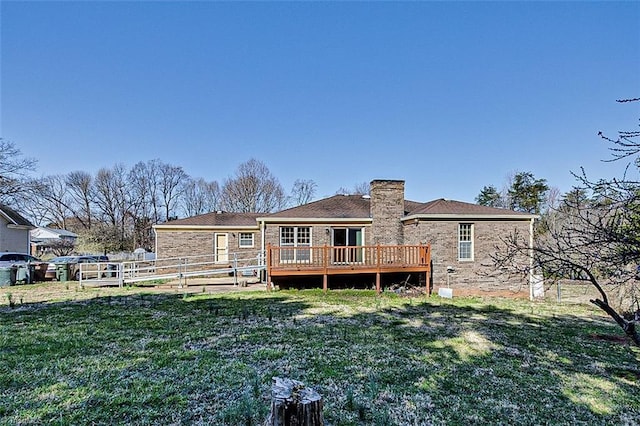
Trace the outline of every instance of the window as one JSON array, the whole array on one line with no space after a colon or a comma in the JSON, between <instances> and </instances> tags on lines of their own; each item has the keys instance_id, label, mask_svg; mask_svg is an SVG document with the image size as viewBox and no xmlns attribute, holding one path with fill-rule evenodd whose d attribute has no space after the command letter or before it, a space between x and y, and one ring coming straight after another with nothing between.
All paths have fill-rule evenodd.
<instances>
[{"instance_id":1,"label":"window","mask_svg":"<svg viewBox=\"0 0 640 426\"><path fill-rule=\"evenodd\" d=\"M239 247L242 248L250 248L254 247L254 233L240 233L239 236Z\"/></svg>"},{"instance_id":2,"label":"window","mask_svg":"<svg viewBox=\"0 0 640 426\"><path fill-rule=\"evenodd\" d=\"M281 251L281 261L310 261L311 231L311 227L280 227L280 244L283 249Z\"/></svg>"},{"instance_id":3,"label":"window","mask_svg":"<svg viewBox=\"0 0 640 426\"><path fill-rule=\"evenodd\" d=\"M473 224L459 224L458 237L458 260L464 260L469 261L473 260Z\"/></svg>"}]
</instances>

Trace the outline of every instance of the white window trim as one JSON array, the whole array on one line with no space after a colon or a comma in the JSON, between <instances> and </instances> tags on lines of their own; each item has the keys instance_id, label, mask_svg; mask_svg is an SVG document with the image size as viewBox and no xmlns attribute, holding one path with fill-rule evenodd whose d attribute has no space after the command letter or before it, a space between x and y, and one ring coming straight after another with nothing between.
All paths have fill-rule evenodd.
<instances>
[{"instance_id":1,"label":"white window trim","mask_svg":"<svg viewBox=\"0 0 640 426\"><path fill-rule=\"evenodd\" d=\"M255 246L255 233L251 232L239 232L238 235L238 247L241 248L254 248ZM242 242L243 241L242 236L243 234L250 235L251 237L251 244L249 245L243 245Z\"/></svg>"},{"instance_id":2,"label":"white window trim","mask_svg":"<svg viewBox=\"0 0 640 426\"><path fill-rule=\"evenodd\" d=\"M457 252L458 250L457 260L460 262L473 262L475 258L475 252L474 241L475 237L474 235L475 231L475 227L473 223L459 223L457 228ZM464 225L468 225L470 228L470 258L461 258L461 252L460 248L461 242L460 235L461 227Z\"/></svg>"},{"instance_id":3,"label":"white window trim","mask_svg":"<svg viewBox=\"0 0 640 426\"><path fill-rule=\"evenodd\" d=\"M293 259L280 259L280 263L310 263L311 261L312 246L313 236L313 226L281 226L279 229L279 239L281 247L293 248ZM298 245L298 230L301 228L305 228L309 229L309 243L307 246L306 244ZM285 228L293 228L293 244L284 244L282 241L282 230ZM298 259L298 246L302 249L309 249L310 259Z\"/></svg>"}]
</instances>

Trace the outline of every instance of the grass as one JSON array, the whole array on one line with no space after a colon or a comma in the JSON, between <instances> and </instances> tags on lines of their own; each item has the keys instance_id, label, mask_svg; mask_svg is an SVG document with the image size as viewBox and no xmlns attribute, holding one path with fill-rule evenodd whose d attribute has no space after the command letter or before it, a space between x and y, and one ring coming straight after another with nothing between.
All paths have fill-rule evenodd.
<instances>
[{"instance_id":1,"label":"grass","mask_svg":"<svg viewBox=\"0 0 640 426\"><path fill-rule=\"evenodd\" d=\"M323 395L325 420L332 425L526 424L640 424L640 351L623 340L621 331L595 308L584 305L502 299L458 298L405 298L366 291L315 291L245 292L221 294L193 293L150 293L151 289L66 289L62 283L24 287L30 294L17 296L12 286L13 308L5 296L0 302L0 425L45 424L165 424L260 425L269 413L271 377L278 376L302 380Z\"/></svg>"}]
</instances>

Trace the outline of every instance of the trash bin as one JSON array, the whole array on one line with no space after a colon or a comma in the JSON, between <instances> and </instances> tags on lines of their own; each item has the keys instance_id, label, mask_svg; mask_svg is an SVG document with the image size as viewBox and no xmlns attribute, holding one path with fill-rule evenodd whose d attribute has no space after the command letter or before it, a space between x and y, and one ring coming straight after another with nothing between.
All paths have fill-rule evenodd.
<instances>
[{"instance_id":1,"label":"trash bin","mask_svg":"<svg viewBox=\"0 0 640 426\"><path fill-rule=\"evenodd\" d=\"M35 265L27 264L21 264L17 266L16 277L16 283L26 284L30 284L33 282L33 278L35 270Z\"/></svg>"},{"instance_id":2,"label":"trash bin","mask_svg":"<svg viewBox=\"0 0 640 426\"><path fill-rule=\"evenodd\" d=\"M13 266L0 268L0 287L9 286L16 284L16 275L17 269L14 265Z\"/></svg>"},{"instance_id":3,"label":"trash bin","mask_svg":"<svg viewBox=\"0 0 640 426\"><path fill-rule=\"evenodd\" d=\"M66 264L57 264L56 267L56 279L59 281L68 281L69 279L69 264L65 263Z\"/></svg>"},{"instance_id":4,"label":"trash bin","mask_svg":"<svg viewBox=\"0 0 640 426\"><path fill-rule=\"evenodd\" d=\"M47 271L48 263L44 263L40 262L42 263L37 263L33 265L34 267L34 272L32 276L32 282L40 282L45 281L45 276Z\"/></svg>"}]
</instances>

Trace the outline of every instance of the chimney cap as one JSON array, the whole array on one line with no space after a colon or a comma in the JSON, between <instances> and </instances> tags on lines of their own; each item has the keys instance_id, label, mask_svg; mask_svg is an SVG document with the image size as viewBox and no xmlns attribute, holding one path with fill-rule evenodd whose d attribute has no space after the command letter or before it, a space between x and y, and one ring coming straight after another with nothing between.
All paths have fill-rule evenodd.
<instances>
[{"instance_id":1,"label":"chimney cap","mask_svg":"<svg viewBox=\"0 0 640 426\"><path fill-rule=\"evenodd\" d=\"M404 183L405 181L401 179L375 179L371 181L371 184L376 183Z\"/></svg>"}]
</instances>

